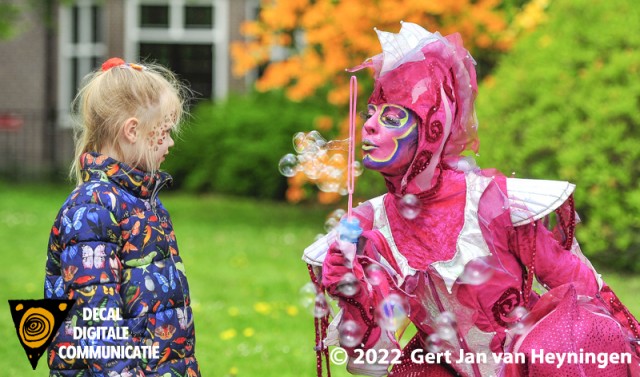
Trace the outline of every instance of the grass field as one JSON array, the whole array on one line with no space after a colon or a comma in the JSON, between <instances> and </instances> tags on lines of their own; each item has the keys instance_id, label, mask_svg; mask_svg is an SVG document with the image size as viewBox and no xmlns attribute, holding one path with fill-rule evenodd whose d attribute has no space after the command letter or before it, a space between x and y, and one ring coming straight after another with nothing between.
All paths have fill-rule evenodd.
<instances>
[{"instance_id":1,"label":"grass field","mask_svg":"<svg viewBox=\"0 0 640 377\"><path fill-rule=\"evenodd\" d=\"M203 376L280 376L311 376L315 374L315 359L313 349L313 318L299 306L299 290L308 280L306 267L300 260L301 250L323 231L324 216L334 208L309 207L214 196L195 196L178 193L165 193L162 198L172 217L191 288L197 337L197 352ZM53 186L11 186L0 183L0 227L2 266L0 277L0 297L2 302L11 299L37 299L43 297L43 278L48 234L57 210L69 191L69 187ZM33 372L17 339L8 307L0 311L0 335L5 341L0 343L0 372L7 376L48 376L44 356L37 371ZM640 315L640 277L603 273L605 278L636 316ZM342 367L332 367L333 376L348 376Z\"/></svg>"}]
</instances>

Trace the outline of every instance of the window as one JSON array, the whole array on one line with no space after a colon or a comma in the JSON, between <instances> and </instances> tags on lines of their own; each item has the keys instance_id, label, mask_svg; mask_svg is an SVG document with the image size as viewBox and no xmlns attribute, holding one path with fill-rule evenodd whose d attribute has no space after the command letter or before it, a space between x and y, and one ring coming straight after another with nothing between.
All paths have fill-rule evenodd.
<instances>
[{"instance_id":1,"label":"window","mask_svg":"<svg viewBox=\"0 0 640 377\"><path fill-rule=\"evenodd\" d=\"M169 28L169 5L140 5L140 19L139 23L142 28Z\"/></svg>"},{"instance_id":2,"label":"window","mask_svg":"<svg viewBox=\"0 0 640 377\"><path fill-rule=\"evenodd\" d=\"M195 29L200 28L209 29L213 28L214 24L214 8L211 6L185 6L185 18L184 22L185 28L191 29Z\"/></svg>"},{"instance_id":3,"label":"window","mask_svg":"<svg viewBox=\"0 0 640 377\"><path fill-rule=\"evenodd\" d=\"M225 96L228 90L229 80L229 57L228 48L230 7L235 4L233 0L129 0L125 2L125 13L130 16L126 21L126 33L125 55L128 60L154 61L167 66L177 74L179 78L188 82L191 89L197 92L197 98L202 99Z\"/></svg>"},{"instance_id":4,"label":"window","mask_svg":"<svg viewBox=\"0 0 640 377\"><path fill-rule=\"evenodd\" d=\"M213 44L175 44L153 43L141 43L139 47L141 58L155 61L169 68L178 74L180 80L187 81L189 86L195 93L196 99L211 98L214 93L213 87L214 81L213 73L214 69Z\"/></svg>"},{"instance_id":5,"label":"window","mask_svg":"<svg viewBox=\"0 0 640 377\"><path fill-rule=\"evenodd\" d=\"M59 13L58 33L59 37L58 68L58 108L61 119L61 124L68 124L67 118L69 113L69 105L75 96L83 77L97 68L101 62L106 59L105 27L104 0L78 0L69 5L60 5Z\"/></svg>"}]
</instances>

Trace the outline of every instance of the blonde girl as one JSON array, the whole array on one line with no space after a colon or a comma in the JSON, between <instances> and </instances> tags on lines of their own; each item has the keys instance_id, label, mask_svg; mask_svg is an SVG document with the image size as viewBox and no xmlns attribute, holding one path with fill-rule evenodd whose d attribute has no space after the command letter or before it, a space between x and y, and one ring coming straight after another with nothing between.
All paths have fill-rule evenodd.
<instances>
[{"instance_id":1,"label":"blonde girl","mask_svg":"<svg viewBox=\"0 0 640 377\"><path fill-rule=\"evenodd\" d=\"M188 285L170 217L158 197L158 192L171 182L171 177L159 169L174 142L171 133L176 131L183 113L187 91L170 71L160 66L127 63L117 57L104 62L101 69L88 76L73 103L79 126L76 138L76 151L70 174L78 184L64 203L55 220L50 237L46 267L45 294L47 298L76 299L74 307L49 348L48 362L53 376L200 376L200 371L195 356L195 333ZM99 332L113 327L127 330L97 338L74 336L74 328L93 328ZM83 308L91 308L110 315L93 317ZM79 352L88 348L94 352L88 354Z\"/></svg>"}]
</instances>

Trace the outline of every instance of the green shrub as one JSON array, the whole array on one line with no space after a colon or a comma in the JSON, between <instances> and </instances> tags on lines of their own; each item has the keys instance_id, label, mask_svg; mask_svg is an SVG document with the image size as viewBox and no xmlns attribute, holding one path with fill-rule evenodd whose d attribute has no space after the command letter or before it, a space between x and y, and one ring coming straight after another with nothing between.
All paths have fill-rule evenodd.
<instances>
[{"instance_id":1,"label":"green shrub","mask_svg":"<svg viewBox=\"0 0 640 377\"><path fill-rule=\"evenodd\" d=\"M495 166L510 174L513 170L518 177L567 180L577 184L575 196L578 211L583 221L578 234L583 251L598 264L640 272L640 169L638 165L640 158L640 34L640 10L634 0L559 0L551 2L546 23L520 41L480 89L477 106L480 123L481 165Z\"/></svg>"},{"instance_id":2,"label":"green shrub","mask_svg":"<svg viewBox=\"0 0 640 377\"><path fill-rule=\"evenodd\" d=\"M319 101L310 101L295 103L287 100L281 92L259 93L255 92L245 96L233 95L224 101L214 103L206 102L198 104L193 111L191 120L184 128L171 154L163 168L173 175L177 186L196 191L210 191L227 194L262 198L283 199L286 188L286 178L278 173L278 162L285 154L294 152L292 138L296 132L307 132L314 129L314 121L318 115L329 115L336 110ZM322 132L325 137L333 136Z\"/></svg>"}]
</instances>

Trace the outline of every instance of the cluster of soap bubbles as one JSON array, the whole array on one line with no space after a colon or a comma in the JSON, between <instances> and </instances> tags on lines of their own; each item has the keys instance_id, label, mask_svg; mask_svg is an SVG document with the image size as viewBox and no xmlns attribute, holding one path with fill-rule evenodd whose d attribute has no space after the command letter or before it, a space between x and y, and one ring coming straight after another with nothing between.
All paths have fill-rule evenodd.
<instances>
[{"instance_id":1,"label":"cluster of soap bubbles","mask_svg":"<svg viewBox=\"0 0 640 377\"><path fill-rule=\"evenodd\" d=\"M281 158L279 165L279 172L286 177L292 177L302 172L310 181L315 182L319 189L325 192L336 192L342 195L347 195L347 177L348 163L346 155L348 151L348 139L327 141L318 131L313 130L307 133L301 132L296 133L293 138L293 143L296 154L290 153ZM360 162L354 161L353 168L355 177L362 174L362 166Z\"/></svg>"}]
</instances>

